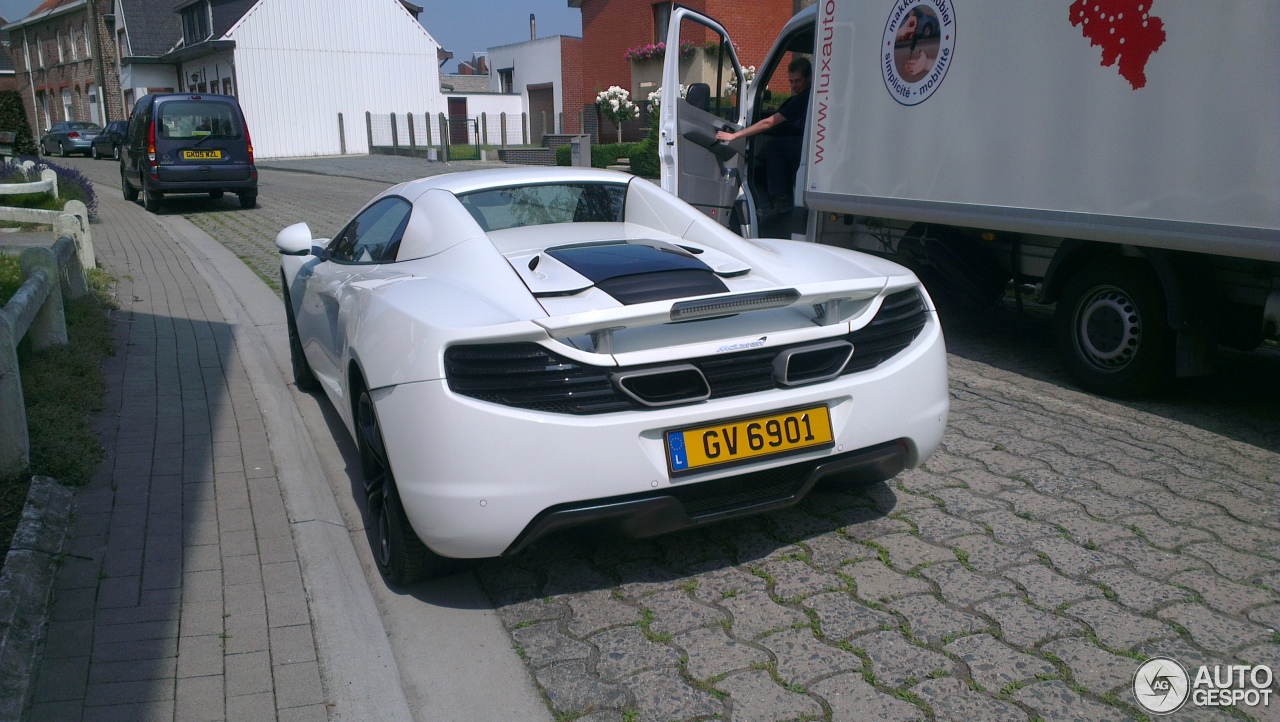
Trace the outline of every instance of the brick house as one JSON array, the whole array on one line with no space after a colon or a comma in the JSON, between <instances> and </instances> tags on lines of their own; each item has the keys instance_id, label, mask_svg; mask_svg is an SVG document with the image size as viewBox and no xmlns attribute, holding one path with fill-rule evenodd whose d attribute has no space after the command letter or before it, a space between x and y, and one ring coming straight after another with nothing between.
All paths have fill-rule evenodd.
<instances>
[{"instance_id":1,"label":"brick house","mask_svg":"<svg viewBox=\"0 0 1280 722\"><path fill-rule=\"evenodd\" d=\"M117 105L110 100L119 95L119 84L114 71L114 49L109 41L108 18L104 17L103 9L111 7L110 0L46 0L26 17L3 26L3 30L8 32L18 89L28 107L28 118L35 135L47 129L54 123L66 120L90 121L101 124L122 117Z\"/></svg>"},{"instance_id":2,"label":"brick house","mask_svg":"<svg viewBox=\"0 0 1280 722\"><path fill-rule=\"evenodd\" d=\"M8 34L2 30L0 30L0 91L17 90L18 86L16 75L16 71L10 51ZM9 22L0 16L0 28Z\"/></svg>"},{"instance_id":3,"label":"brick house","mask_svg":"<svg viewBox=\"0 0 1280 722\"><path fill-rule=\"evenodd\" d=\"M114 0L113 50L118 61L115 66L122 95L115 101L125 117L130 113L136 100L151 92L174 92L179 86L176 66L161 61L159 57L172 50L182 35L181 17L173 11L174 0Z\"/></svg>"},{"instance_id":4,"label":"brick house","mask_svg":"<svg viewBox=\"0 0 1280 722\"><path fill-rule=\"evenodd\" d=\"M599 91L615 85L629 89L634 100L641 101L657 86L633 87L633 64L625 56L628 49L665 41L673 3L648 0L567 0L569 7L580 8L582 17L582 102L590 108L595 96ZM740 0L685 0L681 5L714 18L728 31L737 49L739 59L743 66L759 66L780 30L799 8L812 4L812 0L757 0L747 3ZM624 126L624 139L637 140L644 131L638 122ZM702 41L714 39L707 37L695 39ZM661 60L643 61L660 64Z\"/></svg>"}]
</instances>

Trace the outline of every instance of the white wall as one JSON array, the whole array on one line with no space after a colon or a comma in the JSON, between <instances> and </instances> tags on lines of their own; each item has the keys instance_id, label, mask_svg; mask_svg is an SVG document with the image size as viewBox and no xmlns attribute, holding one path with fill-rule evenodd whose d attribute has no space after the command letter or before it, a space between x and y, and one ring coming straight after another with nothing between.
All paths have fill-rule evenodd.
<instances>
[{"instance_id":1,"label":"white wall","mask_svg":"<svg viewBox=\"0 0 1280 722\"><path fill-rule=\"evenodd\" d=\"M398 0L261 0L226 36L236 41L235 62L239 98L249 124L258 158L339 154L338 113L344 116L346 151L350 154L368 153L364 113L445 113L445 98L440 94L436 54L438 44Z\"/></svg>"},{"instance_id":2,"label":"white wall","mask_svg":"<svg viewBox=\"0 0 1280 722\"><path fill-rule=\"evenodd\" d=\"M126 91L132 91L132 101L135 102L149 92L161 92L170 88L177 92L179 85L175 66L164 64L131 64L119 67L122 103ZM132 112L132 106L122 108L126 114Z\"/></svg>"},{"instance_id":3,"label":"white wall","mask_svg":"<svg viewBox=\"0 0 1280 722\"><path fill-rule=\"evenodd\" d=\"M561 50L561 36L552 36L524 42L489 48L490 74L490 89L496 92L501 89L498 69L514 68L512 90L521 94L524 112L528 111L528 86L549 83L553 84L554 106L557 119L563 111L563 84Z\"/></svg>"},{"instance_id":4,"label":"white wall","mask_svg":"<svg viewBox=\"0 0 1280 722\"><path fill-rule=\"evenodd\" d=\"M466 98L468 118L479 119L484 112L488 137L488 144L499 145L501 141L502 113L507 113L507 144L518 145L523 142L522 123L523 106L521 96L517 94L479 93L445 93L445 98ZM472 142L477 142L473 136Z\"/></svg>"}]
</instances>

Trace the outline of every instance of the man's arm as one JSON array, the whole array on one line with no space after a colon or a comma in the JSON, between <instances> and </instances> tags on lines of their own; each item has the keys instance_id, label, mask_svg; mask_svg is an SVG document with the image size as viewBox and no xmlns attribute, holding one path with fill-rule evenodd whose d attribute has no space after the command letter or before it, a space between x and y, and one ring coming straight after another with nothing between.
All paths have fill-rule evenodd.
<instances>
[{"instance_id":1,"label":"man's arm","mask_svg":"<svg viewBox=\"0 0 1280 722\"><path fill-rule=\"evenodd\" d=\"M734 132L720 131L716 133L716 139L723 142L730 142L741 138L753 136L764 132L789 120L780 113L775 113L739 131Z\"/></svg>"}]
</instances>

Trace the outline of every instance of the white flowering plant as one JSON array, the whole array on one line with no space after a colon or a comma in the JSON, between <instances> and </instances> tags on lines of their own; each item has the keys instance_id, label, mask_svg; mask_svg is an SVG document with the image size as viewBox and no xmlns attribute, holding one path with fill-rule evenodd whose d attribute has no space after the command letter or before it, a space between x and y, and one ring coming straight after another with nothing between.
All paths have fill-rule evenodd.
<instances>
[{"instance_id":1,"label":"white flowering plant","mask_svg":"<svg viewBox=\"0 0 1280 722\"><path fill-rule=\"evenodd\" d=\"M621 143L621 124L637 117L638 113L638 107L630 98L629 92L625 89L618 86L612 86L597 94L596 103L602 116L612 122L617 129L619 143Z\"/></svg>"},{"instance_id":2,"label":"white flowering plant","mask_svg":"<svg viewBox=\"0 0 1280 722\"><path fill-rule=\"evenodd\" d=\"M756 69L754 65L750 65L743 69L744 85L750 85L756 75ZM735 75L729 78L726 84L726 90L731 96L736 96L738 92L737 76Z\"/></svg>"},{"instance_id":3,"label":"white flowering plant","mask_svg":"<svg viewBox=\"0 0 1280 722\"><path fill-rule=\"evenodd\" d=\"M659 112L661 101L662 87L659 87L658 89L648 94L647 99L650 104L650 113L655 115ZM688 87L682 83L679 87L680 98L687 98Z\"/></svg>"}]
</instances>

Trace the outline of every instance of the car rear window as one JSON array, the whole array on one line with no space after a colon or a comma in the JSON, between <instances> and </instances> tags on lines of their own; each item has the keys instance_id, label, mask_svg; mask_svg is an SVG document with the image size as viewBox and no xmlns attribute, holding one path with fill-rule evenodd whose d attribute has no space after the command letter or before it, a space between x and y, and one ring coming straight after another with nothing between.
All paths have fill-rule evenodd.
<instances>
[{"instance_id":1,"label":"car rear window","mask_svg":"<svg viewBox=\"0 0 1280 722\"><path fill-rule=\"evenodd\" d=\"M73 130L101 130L100 126L93 123L85 122L72 122L67 124L68 129Z\"/></svg>"},{"instance_id":2,"label":"car rear window","mask_svg":"<svg viewBox=\"0 0 1280 722\"><path fill-rule=\"evenodd\" d=\"M161 104L157 126L158 137L169 139L216 138L239 138L240 132L233 106L219 102L182 100Z\"/></svg>"},{"instance_id":3,"label":"car rear window","mask_svg":"<svg viewBox=\"0 0 1280 722\"><path fill-rule=\"evenodd\" d=\"M523 226L578 222L619 222L623 220L624 207L627 185L618 183L572 183L530 185L472 192L458 195L459 200L484 230L494 231Z\"/></svg>"}]
</instances>

